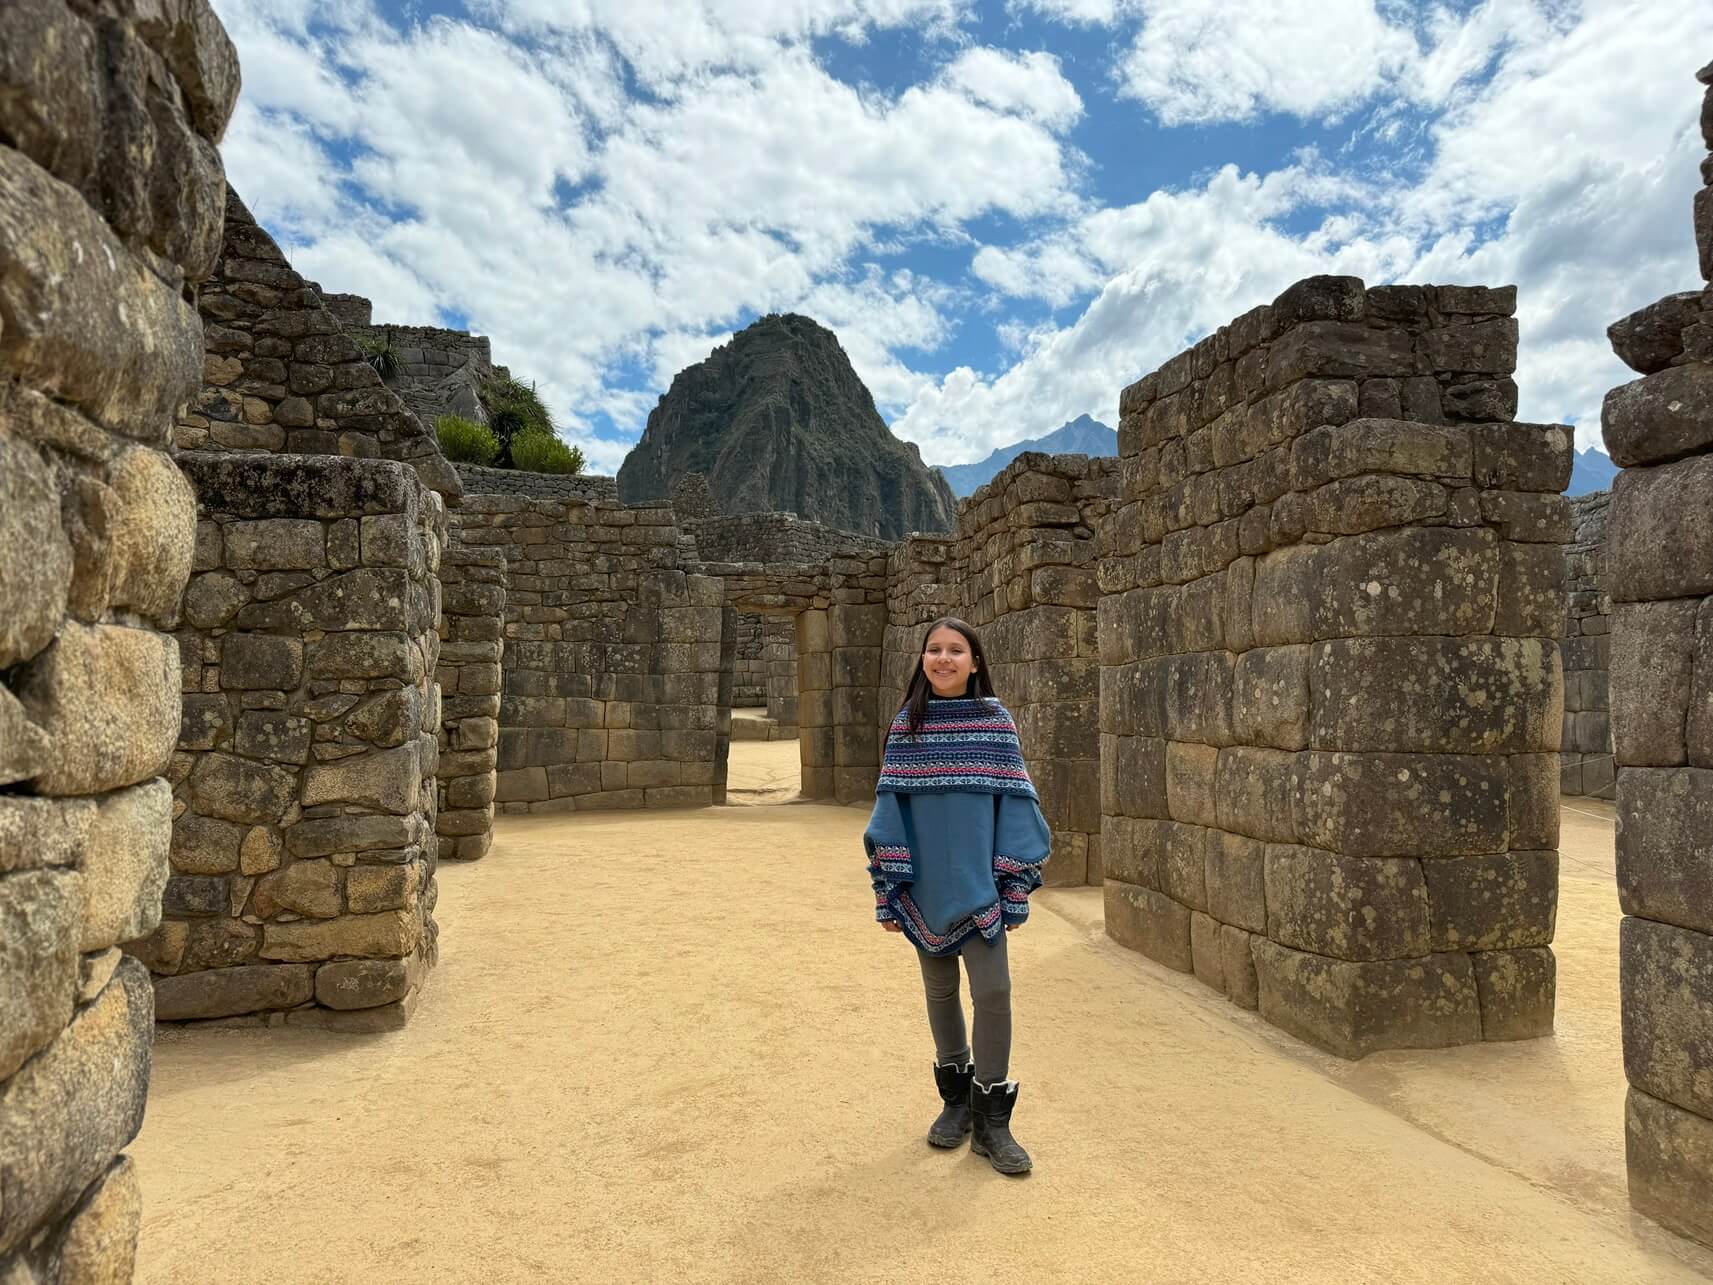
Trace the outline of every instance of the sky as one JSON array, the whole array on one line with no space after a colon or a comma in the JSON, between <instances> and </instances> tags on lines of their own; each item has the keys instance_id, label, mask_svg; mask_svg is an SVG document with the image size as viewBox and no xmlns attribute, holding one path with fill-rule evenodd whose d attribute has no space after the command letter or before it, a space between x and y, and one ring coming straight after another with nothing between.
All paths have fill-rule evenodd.
<instances>
[{"instance_id":1,"label":"sky","mask_svg":"<svg viewBox=\"0 0 1713 1285\"><path fill-rule=\"evenodd\" d=\"M1213 329L1307 275L1329 272L1385 281L1518 285L1520 420L1575 423L1579 447L1597 446L1601 397L1629 377L1604 340L1608 323L1668 292L1699 287L1690 213L1702 155L1695 70L1713 56L1713 7L1673 0L1495 0L1427 5L1380 0L892 0L213 0L239 50L245 86L222 148L229 180L299 270L328 288L372 297L377 322L451 325L491 335L495 360L538 387L593 471L614 473L674 375L766 312L804 312L834 330L892 429L936 465L969 462L1086 413L1116 426L1119 390Z\"/></svg>"}]
</instances>

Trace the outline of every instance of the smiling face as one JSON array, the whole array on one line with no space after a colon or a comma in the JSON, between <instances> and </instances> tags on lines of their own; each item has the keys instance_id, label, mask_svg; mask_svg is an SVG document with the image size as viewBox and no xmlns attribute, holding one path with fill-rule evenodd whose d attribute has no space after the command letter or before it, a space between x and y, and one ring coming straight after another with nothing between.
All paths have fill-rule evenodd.
<instances>
[{"instance_id":1,"label":"smiling face","mask_svg":"<svg viewBox=\"0 0 1713 1285\"><path fill-rule=\"evenodd\" d=\"M921 664L935 695L943 697L961 696L965 693L974 665L973 657L969 643L962 633L948 626L942 626L931 633L926 642Z\"/></svg>"}]
</instances>

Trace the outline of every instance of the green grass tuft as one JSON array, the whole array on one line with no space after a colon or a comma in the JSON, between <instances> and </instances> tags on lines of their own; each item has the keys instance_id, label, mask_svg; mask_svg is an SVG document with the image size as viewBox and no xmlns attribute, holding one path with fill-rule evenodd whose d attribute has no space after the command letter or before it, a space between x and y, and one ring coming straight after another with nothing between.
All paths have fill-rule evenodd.
<instances>
[{"instance_id":1,"label":"green grass tuft","mask_svg":"<svg viewBox=\"0 0 1713 1285\"><path fill-rule=\"evenodd\" d=\"M486 466L493 464L500 452L500 442L488 426L449 413L435 420L436 437L447 460Z\"/></svg>"}]
</instances>

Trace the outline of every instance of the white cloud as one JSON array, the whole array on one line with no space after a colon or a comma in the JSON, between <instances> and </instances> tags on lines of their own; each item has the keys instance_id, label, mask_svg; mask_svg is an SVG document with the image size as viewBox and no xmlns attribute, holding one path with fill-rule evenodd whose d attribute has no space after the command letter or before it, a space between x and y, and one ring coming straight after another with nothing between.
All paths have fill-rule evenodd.
<instances>
[{"instance_id":1,"label":"white cloud","mask_svg":"<svg viewBox=\"0 0 1713 1285\"><path fill-rule=\"evenodd\" d=\"M670 14L634 0L475 0L496 31L441 18L403 32L379 20L365 0L218 0L245 62L246 94L224 148L234 184L312 277L373 296L379 317L422 322L444 307L493 337L496 357L536 381L595 467L615 468L626 447L593 435L603 416L635 432L675 371L702 357L750 312L804 311L834 329L883 412L935 462L960 462L1088 412L1111 422L1119 389L1205 332L1310 272L1345 271L1370 280L1514 281L1520 288L1522 413L1592 423L1603 391L1626 376L1605 350L1603 327L1622 312L1694 282L1687 207L1699 156L1692 72L1713 31L1709 18L1636 0L1487 0L1472 9L1411 10L1390 0L1282 0L1266 17L1201 0L1020 0L1012 5L1068 23L1109 25L1130 124L1242 120L1270 113L1347 118L1350 143L1334 155L1288 153L1253 174L1206 155L1201 173L1125 206L1100 207L1071 138L1089 110L1113 110L1046 48L1020 51L968 42L964 0L687 0ZM919 49L914 84L884 92L842 82L808 41L909 27Z\"/></svg>"},{"instance_id":2,"label":"white cloud","mask_svg":"<svg viewBox=\"0 0 1713 1285\"><path fill-rule=\"evenodd\" d=\"M975 102L1003 111L1016 111L1057 130L1065 129L1082 115L1083 104L1073 85L1062 75L1058 59L1040 50L1015 55L988 46L968 49L945 70L945 82Z\"/></svg>"}]
</instances>

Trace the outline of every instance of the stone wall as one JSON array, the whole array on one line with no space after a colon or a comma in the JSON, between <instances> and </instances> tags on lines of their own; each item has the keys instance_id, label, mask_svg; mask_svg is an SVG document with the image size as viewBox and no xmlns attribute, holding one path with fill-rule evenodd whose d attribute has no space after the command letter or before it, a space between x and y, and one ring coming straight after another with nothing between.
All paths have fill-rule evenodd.
<instances>
[{"instance_id":1,"label":"stone wall","mask_svg":"<svg viewBox=\"0 0 1713 1285\"><path fill-rule=\"evenodd\" d=\"M1609 392L1603 410L1604 443L1621 471L1612 490L1608 540L1608 587L1612 601L1610 686L1617 774L1617 875L1621 906L1620 977L1625 1070L1629 1084L1625 1126L1630 1195L1635 1208L1676 1231L1713 1245L1713 503L1713 289L1665 298L1612 327L1614 349L1642 377ZM1703 279L1713 280L1713 187L1696 198L1695 221ZM1701 119L1704 141L1713 150L1713 70L1713 63L1698 74L1708 87ZM1713 179L1713 155L1702 168Z\"/></svg>"},{"instance_id":2,"label":"stone wall","mask_svg":"<svg viewBox=\"0 0 1713 1285\"><path fill-rule=\"evenodd\" d=\"M280 452L392 459L411 463L428 487L454 498L462 487L431 433L383 382L323 303L319 291L292 269L271 237L255 221L236 193L227 189L219 263L198 296L206 346L205 385L196 401L180 417L173 439L179 450Z\"/></svg>"},{"instance_id":3,"label":"stone wall","mask_svg":"<svg viewBox=\"0 0 1713 1285\"><path fill-rule=\"evenodd\" d=\"M1106 524L1118 483L1115 460L1024 453L960 505L957 528L950 538L916 536L899 544L890 554L881 729L893 718L918 664L924 627L939 615L961 616L979 630L997 693L1013 714L1053 837L1053 856L1042 873L1049 885L1101 882L1099 659L1095 610L1099 595L1096 531Z\"/></svg>"},{"instance_id":4,"label":"stone wall","mask_svg":"<svg viewBox=\"0 0 1713 1285\"><path fill-rule=\"evenodd\" d=\"M503 667L496 796L501 812L706 805L723 798L725 765L723 733L729 737L729 685L723 714L720 701L723 591L719 580L686 572L688 548L664 503L637 506L471 494L456 515L457 540L467 547L498 550L507 563Z\"/></svg>"},{"instance_id":5,"label":"stone wall","mask_svg":"<svg viewBox=\"0 0 1713 1285\"><path fill-rule=\"evenodd\" d=\"M505 602L506 560L497 549L461 546L448 549L441 563L442 603L438 681L441 691L441 712L437 828L441 858L477 859L491 847L495 794Z\"/></svg>"},{"instance_id":6,"label":"stone wall","mask_svg":"<svg viewBox=\"0 0 1713 1285\"><path fill-rule=\"evenodd\" d=\"M767 617L752 613L736 613L732 704L737 707L755 707L765 705L768 691L768 674L764 633Z\"/></svg>"},{"instance_id":7,"label":"stone wall","mask_svg":"<svg viewBox=\"0 0 1713 1285\"><path fill-rule=\"evenodd\" d=\"M616 504L618 500L616 478L595 475L552 475L458 463L453 466L466 492L472 494L504 495L546 499L605 501Z\"/></svg>"},{"instance_id":8,"label":"stone wall","mask_svg":"<svg viewBox=\"0 0 1713 1285\"><path fill-rule=\"evenodd\" d=\"M768 718L776 721L778 737L795 737L798 718L798 683L795 630L794 624L789 618L778 616L763 617L763 659L765 667L765 706Z\"/></svg>"},{"instance_id":9,"label":"stone wall","mask_svg":"<svg viewBox=\"0 0 1713 1285\"><path fill-rule=\"evenodd\" d=\"M787 565L811 564L833 556L867 556L887 553L892 542L842 531L783 512L769 512L682 520L683 528L695 538L700 557L712 562Z\"/></svg>"},{"instance_id":10,"label":"stone wall","mask_svg":"<svg viewBox=\"0 0 1713 1285\"><path fill-rule=\"evenodd\" d=\"M145 970L115 947L155 927L167 871L172 791L163 776L178 728L177 650L170 635L191 561L195 518L192 490L166 453L175 410L201 382L202 326L185 296L211 268L219 245L223 180L217 146L239 87L235 52L203 0L164 7L35 3L0 5L0 859L0 1277L11 1283L130 1279L142 1199L135 1170L123 1151L141 1124L149 1078L153 999Z\"/></svg>"},{"instance_id":11,"label":"stone wall","mask_svg":"<svg viewBox=\"0 0 1713 1285\"><path fill-rule=\"evenodd\" d=\"M171 867L160 925L127 948L155 973L156 1017L171 1020L251 1015L362 1030L385 1029L409 1017L424 969L434 961L435 775L440 718L435 680L438 556L444 519L441 500L402 462L299 456L188 452L178 457L198 495L194 567L179 633L184 715L170 774L175 790Z\"/></svg>"},{"instance_id":12,"label":"stone wall","mask_svg":"<svg viewBox=\"0 0 1713 1285\"><path fill-rule=\"evenodd\" d=\"M1570 499L1574 537L1566 549L1567 623L1562 647L1565 676L1565 702L1560 764L1560 792L1611 799L1615 794L1615 771L1613 763L1608 690L1610 601L1605 584L1607 521L1611 492L1600 491Z\"/></svg>"},{"instance_id":13,"label":"stone wall","mask_svg":"<svg viewBox=\"0 0 1713 1285\"><path fill-rule=\"evenodd\" d=\"M1120 433L1126 504L1115 517L1100 616L1106 931L1117 940L1199 979L1292 1033L1341 1055L1546 1034L1553 1025L1558 753L1562 716L1561 632L1571 434L1565 427L1514 424L1514 289L1364 285L1353 278L1311 278L1242 316L1123 392Z\"/></svg>"}]
</instances>

